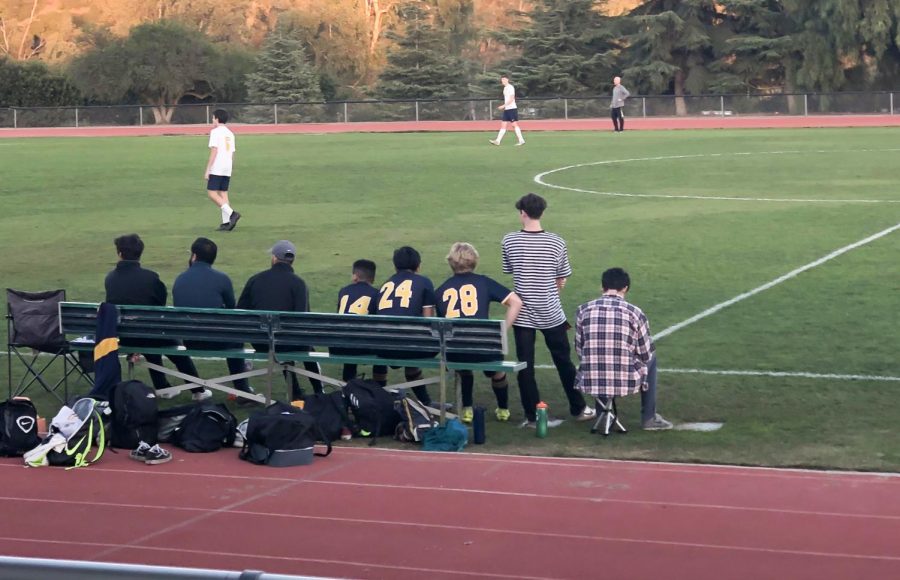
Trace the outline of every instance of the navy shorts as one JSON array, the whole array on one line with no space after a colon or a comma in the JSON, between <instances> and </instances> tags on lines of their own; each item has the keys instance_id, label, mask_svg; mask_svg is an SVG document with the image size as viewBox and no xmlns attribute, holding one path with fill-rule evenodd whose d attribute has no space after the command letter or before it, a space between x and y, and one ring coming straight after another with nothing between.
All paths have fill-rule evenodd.
<instances>
[{"instance_id":1,"label":"navy shorts","mask_svg":"<svg viewBox=\"0 0 900 580\"><path fill-rule=\"evenodd\" d=\"M210 191L228 191L230 181L230 177L226 176L210 175L208 179L207 190Z\"/></svg>"},{"instance_id":2,"label":"navy shorts","mask_svg":"<svg viewBox=\"0 0 900 580\"><path fill-rule=\"evenodd\" d=\"M518 122L518 109L509 109L503 111L502 121L507 122Z\"/></svg>"}]
</instances>

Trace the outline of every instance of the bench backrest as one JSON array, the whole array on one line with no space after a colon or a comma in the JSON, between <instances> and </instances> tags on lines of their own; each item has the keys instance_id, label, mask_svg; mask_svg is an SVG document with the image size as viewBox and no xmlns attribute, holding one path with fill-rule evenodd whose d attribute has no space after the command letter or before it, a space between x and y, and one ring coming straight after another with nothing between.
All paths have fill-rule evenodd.
<instances>
[{"instance_id":1,"label":"bench backrest","mask_svg":"<svg viewBox=\"0 0 900 580\"><path fill-rule=\"evenodd\" d=\"M447 354L476 354L501 360L508 351L505 322L498 320L453 319L389 316L363 316L348 314L308 313L164 307L123 305L119 307L118 338L166 338L175 340L232 343L267 343L271 332L276 347L304 346L325 349L350 349L369 352L400 352L439 353L443 339ZM70 335L93 335L96 328L97 304L65 302L60 304L61 332Z\"/></svg>"}]
</instances>

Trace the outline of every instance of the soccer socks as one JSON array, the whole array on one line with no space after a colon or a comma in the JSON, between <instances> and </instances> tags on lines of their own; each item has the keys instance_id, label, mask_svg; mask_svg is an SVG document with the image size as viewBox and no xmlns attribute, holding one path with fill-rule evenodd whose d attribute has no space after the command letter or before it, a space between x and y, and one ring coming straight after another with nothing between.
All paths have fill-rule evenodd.
<instances>
[{"instance_id":1,"label":"soccer socks","mask_svg":"<svg viewBox=\"0 0 900 580\"><path fill-rule=\"evenodd\" d=\"M524 138L520 129L517 125L514 129L516 135L519 143L524 143Z\"/></svg>"},{"instance_id":2,"label":"soccer socks","mask_svg":"<svg viewBox=\"0 0 900 580\"><path fill-rule=\"evenodd\" d=\"M506 132L506 128L501 128L498 133L498 135L495 141L499 144L504 136Z\"/></svg>"},{"instance_id":3,"label":"soccer socks","mask_svg":"<svg viewBox=\"0 0 900 580\"><path fill-rule=\"evenodd\" d=\"M233 212L233 210L228 203L221 205L222 223L228 223Z\"/></svg>"},{"instance_id":4,"label":"soccer socks","mask_svg":"<svg viewBox=\"0 0 900 580\"><path fill-rule=\"evenodd\" d=\"M508 381L506 373L496 373L492 379L492 389L494 392L499 408L504 409L508 409ZM499 374L501 378L497 378Z\"/></svg>"},{"instance_id":5,"label":"soccer socks","mask_svg":"<svg viewBox=\"0 0 900 580\"><path fill-rule=\"evenodd\" d=\"M472 371L464 371L458 371L458 375L460 378L462 401L463 407L473 407L474 375Z\"/></svg>"}]
</instances>

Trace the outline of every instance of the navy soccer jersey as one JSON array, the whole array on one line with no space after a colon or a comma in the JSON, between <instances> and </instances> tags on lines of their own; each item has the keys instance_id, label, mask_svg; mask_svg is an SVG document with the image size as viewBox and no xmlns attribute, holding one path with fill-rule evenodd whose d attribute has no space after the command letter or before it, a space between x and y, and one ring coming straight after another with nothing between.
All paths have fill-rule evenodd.
<instances>
[{"instance_id":1,"label":"navy soccer jersey","mask_svg":"<svg viewBox=\"0 0 900 580\"><path fill-rule=\"evenodd\" d=\"M344 287L340 290L338 296L338 301L337 312L341 314L375 314L377 310L379 291L370 284L365 282L357 282Z\"/></svg>"},{"instance_id":2,"label":"navy soccer jersey","mask_svg":"<svg viewBox=\"0 0 900 580\"><path fill-rule=\"evenodd\" d=\"M409 271L403 271L397 273L382 285L379 294L377 313L385 315L416 316L422 316L424 307L436 307L436 301L434 289L431 279Z\"/></svg>"},{"instance_id":3,"label":"navy soccer jersey","mask_svg":"<svg viewBox=\"0 0 900 580\"><path fill-rule=\"evenodd\" d=\"M489 317L489 309L491 301L502 303L511 294L510 290L494 280L486 276L473 273L456 274L442 284L436 291L438 302L439 315L448 318L474 318L485 319Z\"/></svg>"}]
</instances>

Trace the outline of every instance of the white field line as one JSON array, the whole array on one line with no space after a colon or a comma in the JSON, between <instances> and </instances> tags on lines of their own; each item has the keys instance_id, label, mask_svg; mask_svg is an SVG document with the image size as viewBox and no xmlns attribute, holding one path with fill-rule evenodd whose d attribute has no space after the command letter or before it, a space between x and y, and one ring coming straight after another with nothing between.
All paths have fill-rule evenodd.
<instances>
[{"instance_id":1,"label":"white field line","mask_svg":"<svg viewBox=\"0 0 900 580\"><path fill-rule=\"evenodd\" d=\"M556 185L543 181L546 176L572 169L592 166L651 161L726 157L739 156L768 155L844 153L865 152L895 152L900 150L896 148L886 149L832 150L787 150L781 151L718 153L664 156L610 160L576 164L550 170L536 175L533 179L537 184L556 189L607 196L649 198L715 200L724 201L771 202L804 203L866 203L870 204L885 203L900 203L900 200L842 199L820 199L740 197L689 195L644 194L616 192L607 192Z\"/></svg>"},{"instance_id":2,"label":"white field line","mask_svg":"<svg viewBox=\"0 0 900 580\"><path fill-rule=\"evenodd\" d=\"M720 370L673 368L659 368L657 372L673 374L694 374L728 376L749 376L772 377L800 378L845 381L867 381L890 382L900 382L900 376L846 374L814 373L798 371L767 371L745 370L734 370L724 369ZM534 365L538 369L555 369L554 365Z\"/></svg>"},{"instance_id":3,"label":"white field line","mask_svg":"<svg viewBox=\"0 0 900 580\"><path fill-rule=\"evenodd\" d=\"M852 250L861 247L900 229L900 223L897 224L861 240L838 249L821 258L793 270L767 283L707 309L685 320L671 326L661 331L654 336L654 340L659 340L675 332L724 309L793 278L804 272L827 262Z\"/></svg>"}]
</instances>

